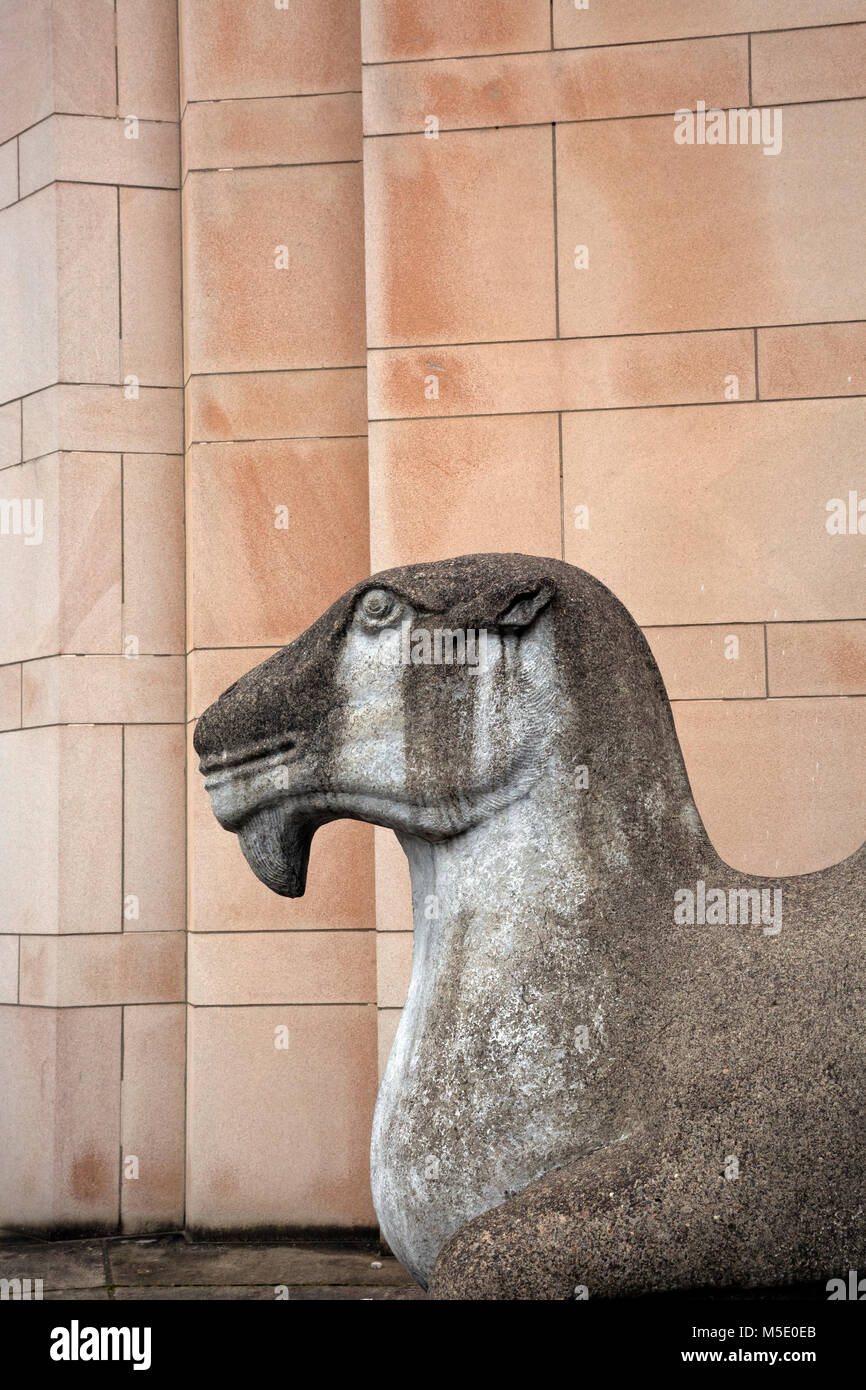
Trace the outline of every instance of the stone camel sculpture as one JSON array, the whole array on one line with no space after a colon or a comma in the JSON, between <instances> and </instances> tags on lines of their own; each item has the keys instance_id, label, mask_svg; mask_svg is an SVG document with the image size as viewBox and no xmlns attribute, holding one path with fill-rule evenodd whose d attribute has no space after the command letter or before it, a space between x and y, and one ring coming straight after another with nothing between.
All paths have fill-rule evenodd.
<instances>
[{"instance_id":1,"label":"stone camel sculpture","mask_svg":"<svg viewBox=\"0 0 866 1390\"><path fill-rule=\"evenodd\" d=\"M512 554L467 556L383 572L351 589L299 638L239 680L199 719L194 739L214 811L263 883L287 897L303 894L311 837L324 822L347 816L393 828L409 858L416 928L411 988L377 1101L372 1140L372 1194L385 1238L416 1279L440 1299L568 1299L698 1287L760 1286L839 1277L866 1264L864 932L864 848L836 866L796 878L761 880L733 871L713 850L694 804L663 684L646 641L627 611L600 582L564 562Z\"/></svg>"}]
</instances>

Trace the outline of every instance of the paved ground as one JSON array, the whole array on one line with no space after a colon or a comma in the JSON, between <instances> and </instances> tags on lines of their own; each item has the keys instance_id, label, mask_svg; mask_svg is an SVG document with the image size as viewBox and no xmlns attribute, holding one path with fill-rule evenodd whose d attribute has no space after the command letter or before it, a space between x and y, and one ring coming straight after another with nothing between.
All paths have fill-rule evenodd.
<instances>
[{"instance_id":1,"label":"paved ground","mask_svg":"<svg viewBox=\"0 0 866 1390\"><path fill-rule=\"evenodd\" d=\"M43 1300L275 1300L278 1296L292 1300L414 1300L426 1297L394 1257L382 1255L374 1244L305 1244L191 1242L181 1234L147 1239L106 1239L47 1242L24 1240L0 1240L0 1279L43 1279Z\"/></svg>"},{"instance_id":2,"label":"paved ground","mask_svg":"<svg viewBox=\"0 0 866 1390\"><path fill-rule=\"evenodd\" d=\"M393 1257L382 1254L374 1240L341 1243L323 1242L195 1242L178 1233L150 1238L112 1238L47 1242L18 1238L0 1239L0 1280L43 1279L43 1300L247 1300L274 1301L279 1297L293 1301L368 1300L416 1301L427 1297ZM705 1290L656 1296L651 1302L675 1305L682 1300L827 1300L824 1281L794 1288Z\"/></svg>"}]
</instances>

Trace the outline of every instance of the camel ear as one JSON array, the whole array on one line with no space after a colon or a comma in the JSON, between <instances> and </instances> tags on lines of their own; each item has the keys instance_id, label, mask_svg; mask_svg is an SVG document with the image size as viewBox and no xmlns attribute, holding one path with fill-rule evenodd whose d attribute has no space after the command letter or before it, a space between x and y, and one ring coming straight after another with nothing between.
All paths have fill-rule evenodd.
<instances>
[{"instance_id":1,"label":"camel ear","mask_svg":"<svg viewBox=\"0 0 866 1390\"><path fill-rule=\"evenodd\" d=\"M498 617L496 625L500 628L515 631L528 627L550 602L556 591L552 581L542 580L533 589L522 592L515 596L503 613Z\"/></svg>"}]
</instances>

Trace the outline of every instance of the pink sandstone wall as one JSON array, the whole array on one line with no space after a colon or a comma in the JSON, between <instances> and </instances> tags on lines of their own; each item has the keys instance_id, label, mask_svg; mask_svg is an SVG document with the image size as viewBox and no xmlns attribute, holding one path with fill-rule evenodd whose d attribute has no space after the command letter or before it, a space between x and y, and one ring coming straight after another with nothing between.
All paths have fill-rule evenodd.
<instances>
[{"instance_id":1,"label":"pink sandstone wall","mask_svg":"<svg viewBox=\"0 0 866 1390\"><path fill-rule=\"evenodd\" d=\"M306 0L288 7L180 0L187 460L187 633L190 723L236 677L302 632L341 592L369 572L359 6L342 0ZM369 1135L376 1088L375 932L371 827L342 821L320 831L305 898L289 903L269 892L249 871L237 843L215 823L191 756L189 859L187 1221L196 1230L375 1225L369 1189Z\"/></svg>"},{"instance_id":2,"label":"pink sandstone wall","mask_svg":"<svg viewBox=\"0 0 866 1390\"><path fill-rule=\"evenodd\" d=\"M211 815L185 741L198 714L234 678L288 640L370 569L475 550L519 550L566 558L608 582L644 627L663 672L699 805L718 849L733 865L760 873L808 871L846 855L864 840L866 645L863 534L829 535L827 502L864 498L866 0L694 0L637 5L631 0L475 0L0 0L0 500L44 503L43 543L0 534L0 1095L0 1227L204 1231L373 1225L366 1156L376 1084L405 998L412 944L406 865L391 833L342 822L316 836L307 897L290 903L266 892ZM678 146L672 113L696 105L780 108L783 148Z\"/></svg>"},{"instance_id":3,"label":"pink sandstone wall","mask_svg":"<svg viewBox=\"0 0 866 1390\"><path fill-rule=\"evenodd\" d=\"M183 421L181 336L179 146L174 5L128 0L4 0L0 8L0 301L4 307L0 370L0 498L43 505L41 544L13 532L0 536L0 981L0 1224L13 1228L142 1230L175 1225L183 1219L185 930L184 807Z\"/></svg>"}]
</instances>

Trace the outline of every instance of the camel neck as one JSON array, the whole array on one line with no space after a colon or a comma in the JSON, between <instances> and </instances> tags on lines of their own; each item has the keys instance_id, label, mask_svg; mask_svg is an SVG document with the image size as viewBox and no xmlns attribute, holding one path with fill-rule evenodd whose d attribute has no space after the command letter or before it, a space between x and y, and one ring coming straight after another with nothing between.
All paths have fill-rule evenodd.
<instances>
[{"instance_id":1,"label":"camel neck","mask_svg":"<svg viewBox=\"0 0 866 1390\"><path fill-rule=\"evenodd\" d=\"M552 818L550 812L554 780L545 778L529 791L473 828L450 839L433 843L410 837L400 837L410 864L416 946L450 937L456 928L480 933L488 923L491 930L508 933L509 924L527 924L554 911L574 912L586 893L586 873L581 864L575 817L568 813Z\"/></svg>"},{"instance_id":2,"label":"camel neck","mask_svg":"<svg viewBox=\"0 0 866 1390\"><path fill-rule=\"evenodd\" d=\"M435 843L404 834L399 837L409 860L417 954L468 930L480 942L486 929L500 934L519 929L522 939L555 918L579 925L589 898L597 909L601 891L612 916L621 918L631 905L636 887L651 889L653 881L668 883L671 863L692 862L697 874L718 864L685 780L674 787L655 781L625 794L620 786L593 785L593 768L553 758L549 768L526 793L462 834Z\"/></svg>"}]
</instances>

